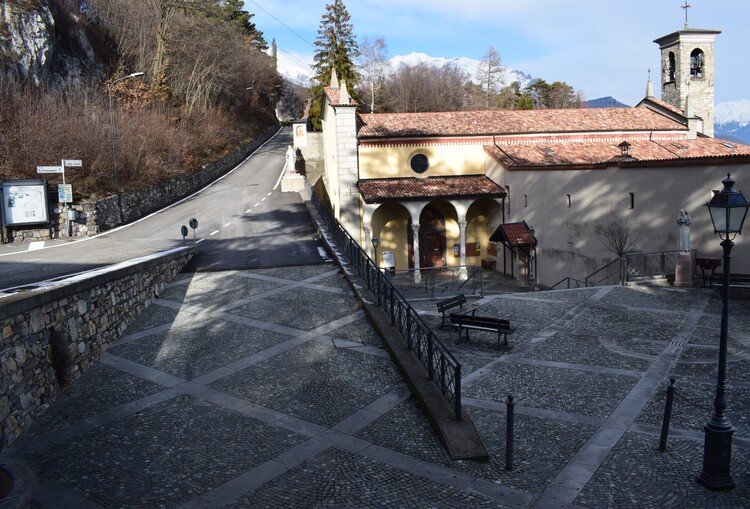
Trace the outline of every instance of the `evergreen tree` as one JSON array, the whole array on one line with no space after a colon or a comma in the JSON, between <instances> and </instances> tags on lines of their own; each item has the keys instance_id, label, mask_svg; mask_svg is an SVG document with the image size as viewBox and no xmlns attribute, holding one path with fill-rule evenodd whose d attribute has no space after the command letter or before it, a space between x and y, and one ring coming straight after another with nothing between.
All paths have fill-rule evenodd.
<instances>
[{"instance_id":1,"label":"evergreen tree","mask_svg":"<svg viewBox=\"0 0 750 509\"><path fill-rule=\"evenodd\" d=\"M332 4L326 4L326 11L322 16L317 38L314 44L317 48L314 57L315 62L312 67L316 74L315 79L318 84L312 89L313 101L310 113L310 118L313 128L320 129L320 119L323 95L323 89L330 81L332 70L336 70L339 80L345 81L348 90L356 101L356 89L359 84L358 76L354 61L360 55L350 19L350 16L342 0L334 0Z\"/></svg>"},{"instance_id":2,"label":"evergreen tree","mask_svg":"<svg viewBox=\"0 0 750 509\"><path fill-rule=\"evenodd\" d=\"M262 32L257 29L255 24L251 20L255 15L244 10L244 4L242 0L212 0L203 4L197 4L198 10L202 10L207 19L220 23L226 23L231 25L238 29L251 43L255 48L262 51L268 49L268 45L263 36Z\"/></svg>"}]
</instances>

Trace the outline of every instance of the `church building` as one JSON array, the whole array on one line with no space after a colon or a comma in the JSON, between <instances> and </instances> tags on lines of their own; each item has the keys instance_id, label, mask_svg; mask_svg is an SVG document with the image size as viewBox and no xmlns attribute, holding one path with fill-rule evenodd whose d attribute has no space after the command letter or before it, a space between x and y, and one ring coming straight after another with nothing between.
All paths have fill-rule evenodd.
<instances>
[{"instance_id":1,"label":"church building","mask_svg":"<svg viewBox=\"0 0 750 509\"><path fill-rule=\"evenodd\" d=\"M719 238L714 235L706 204L729 172L737 182L737 189L750 189L750 146L713 138L714 105L714 40L719 31L686 28L655 40L662 52L661 99L655 98L650 80L643 100L634 108L519 110L359 114L345 84L334 77L326 88L319 147L322 181L336 217L372 256L372 239L378 237L378 264L401 270L448 266L481 265L486 269L500 271L540 287L550 287L567 276L581 280L617 257L601 244L595 228L620 218L640 229L640 239L633 249L640 252L677 251L679 227L676 221L682 208L692 216L692 247L701 256L720 256ZM750 273L750 245L740 237L734 252L733 272ZM304 132L305 155L313 133Z\"/></svg>"}]
</instances>

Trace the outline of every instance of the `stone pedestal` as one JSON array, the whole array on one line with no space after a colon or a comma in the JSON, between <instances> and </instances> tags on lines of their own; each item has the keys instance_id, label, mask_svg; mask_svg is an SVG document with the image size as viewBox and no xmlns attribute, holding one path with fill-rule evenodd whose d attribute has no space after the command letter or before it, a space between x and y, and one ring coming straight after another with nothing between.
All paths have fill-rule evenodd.
<instances>
[{"instance_id":1,"label":"stone pedestal","mask_svg":"<svg viewBox=\"0 0 750 509\"><path fill-rule=\"evenodd\" d=\"M690 255L678 255L675 264L675 276L674 287L681 288L693 288L693 263Z\"/></svg>"}]
</instances>

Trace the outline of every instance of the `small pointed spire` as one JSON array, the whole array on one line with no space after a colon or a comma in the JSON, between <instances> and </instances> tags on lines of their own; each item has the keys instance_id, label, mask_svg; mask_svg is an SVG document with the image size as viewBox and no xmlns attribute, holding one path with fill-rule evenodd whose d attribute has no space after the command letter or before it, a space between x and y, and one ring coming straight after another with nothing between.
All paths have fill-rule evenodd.
<instances>
[{"instance_id":1,"label":"small pointed spire","mask_svg":"<svg viewBox=\"0 0 750 509\"><path fill-rule=\"evenodd\" d=\"M350 103L350 99L346 83L343 79L340 84L339 101L340 104L348 105Z\"/></svg>"},{"instance_id":2,"label":"small pointed spire","mask_svg":"<svg viewBox=\"0 0 750 509\"><path fill-rule=\"evenodd\" d=\"M333 89L337 89L339 88L339 84L337 74L335 68L333 68L331 74L330 88Z\"/></svg>"},{"instance_id":3,"label":"small pointed spire","mask_svg":"<svg viewBox=\"0 0 750 509\"><path fill-rule=\"evenodd\" d=\"M654 91L653 86L650 75L651 74L651 70L649 68L649 75L646 88L646 97L654 97Z\"/></svg>"}]
</instances>

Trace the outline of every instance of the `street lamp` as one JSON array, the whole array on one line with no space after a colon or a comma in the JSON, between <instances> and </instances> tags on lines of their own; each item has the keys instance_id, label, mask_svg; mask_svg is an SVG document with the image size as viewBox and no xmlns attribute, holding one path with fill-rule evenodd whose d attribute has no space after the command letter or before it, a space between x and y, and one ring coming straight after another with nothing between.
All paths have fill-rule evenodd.
<instances>
[{"instance_id":1,"label":"street lamp","mask_svg":"<svg viewBox=\"0 0 750 509\"><path fill-rule=\"evenodd\" d=\"M373 235L372 240L372 245L374 249L375 266L378 267L378 263L377 250L379 244L379 240L377 236Z\"/></svg>"},{"instance_id":2,"label":"street lamp","mask_svg":"<svg viewBox=\"0 0 750 509\"><path fill-rule=\"evenodd\" d=\"M115 127L112 103L112 88L117 83L131 78L143 76L145 72L137 72L116 79L111 82L108 88L109 108L111 131L111 140L113 163L115 190L119 196L119 187L117 166L115 142Z\"/></svg>"},{"instance_id":3,"label":"street lamp","mask_svg":"<svg viewBox=\"0 0 750 509\"><path fill-rule=\"evenodd\" d=\"M730 474L731 452L731 445L734 428L725 412L727 406L726 391L728 383L727 370L727 348L730 266L731 250L734 245L733 240L741 231L749 205L742 192L734 190L735 181L729 175L722 181L724 188L713 196L707 205L714 229L722 240L724 270L723 275L719 361L716 392L713 413L704 426L704 446L703 469L697 481L708 489L715 490L726 490L734 488L735 484Z\"/></svg>"}]
</instances>

